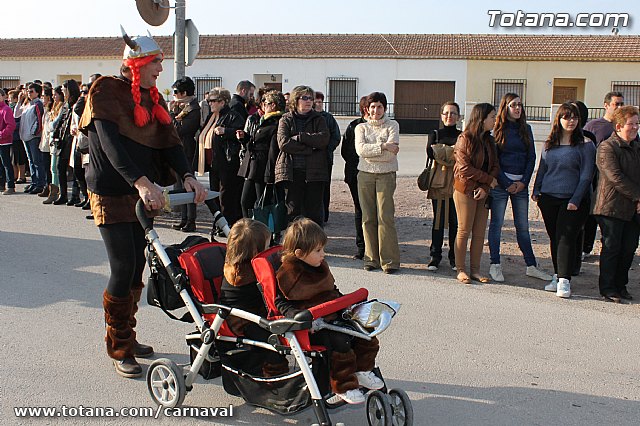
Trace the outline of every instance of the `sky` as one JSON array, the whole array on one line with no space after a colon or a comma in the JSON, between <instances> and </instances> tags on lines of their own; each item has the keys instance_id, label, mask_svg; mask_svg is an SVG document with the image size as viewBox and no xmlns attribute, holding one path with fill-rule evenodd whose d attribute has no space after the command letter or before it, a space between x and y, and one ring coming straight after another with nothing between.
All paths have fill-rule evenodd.
<instances>
[{"instance_id":1,"label":"sky","mask_svg":"<svg viewBox=\"0 0 640 426\"><path fill-rule=\"evenodd\" d=\"M469 33L492 34L561 34L611 35L611 27L603 24L596 28L569 28L565 26L530 28L516 25L517 11L522 10L521 23L536 21L532 13L568 13L573 21L579 13L626 13L630 15L627 26L619 28L619 35L640 35L640 2L635 0L622 2L583 0L490 1L436 0L370 0L362 1L328 0L223 1L211 0L186 0L186 18L192 19L200 34L239 34L358 33L362 34L385 33L432 33L465 34ZM149 30L153 35L169 35L174 32L175 16L172 10L166 23L157 27L149 26L140 18L134 0L58 0L54 2L39 0L2 0L3 24L0 28L0 38L46 38L119 36L121 24L130 35L143 35ZM502 21L506 24L513 23L510 28L500 28L497 24ZM495 25L491 27L489 10L493 11ZM599 16L588 16L583 20L593 19L597 25ZM562 17L558 17L558 23L562 25ZM172 7L176 0L169 0Z\"/></svg>"}]
</instances>

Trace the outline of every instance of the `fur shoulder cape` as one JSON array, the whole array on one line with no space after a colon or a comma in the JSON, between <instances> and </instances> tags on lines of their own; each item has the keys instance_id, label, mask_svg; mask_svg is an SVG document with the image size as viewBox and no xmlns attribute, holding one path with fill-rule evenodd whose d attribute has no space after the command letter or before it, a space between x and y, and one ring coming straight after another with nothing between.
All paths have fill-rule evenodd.
<instances>
[{"instance_id":1,"label":"fur shoulder cape","mask_svg":"<svg viewBox=\"0 0 640 426\"><path fill-rule=\"evenodd\" d=\"M165 149L182 144L172 123L165 125L155 120L142 127L137 127L134 122L134 101L131 92L131 83L125 79L112 76L104 76L95 81L90 90L79 126L80 130L86 134L86 129L94 119L105 119L118 125L119 133L141 145L156 149ZM141 105L150 111L154 105L149 90L140 88L141 100ZM158 103L161 107L167 109L164 99L160 95Z\"/></svg>"}]
</instances>

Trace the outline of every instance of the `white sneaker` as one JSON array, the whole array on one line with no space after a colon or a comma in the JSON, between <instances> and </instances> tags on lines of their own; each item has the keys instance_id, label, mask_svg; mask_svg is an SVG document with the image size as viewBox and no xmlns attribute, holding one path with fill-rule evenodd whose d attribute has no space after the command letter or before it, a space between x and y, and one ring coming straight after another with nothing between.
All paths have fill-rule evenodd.
<instances>
[{"instance_id":1,"label":"white sneaker","mask_svg":"<svg viewBox=\"0 0 640 426\"><path fill-rule=\"evenodd\" d=\"M550 283L545 286L544 289L546 291L552 292L556 292L557 290L558 279L557 274L554 274Z\"/></svg>"},{"instance_id":2,"label":"white sneaker","mask_svg":"<svg viewBox=\"0 0 640 426\"><path fill-rule=\"evenodd\" d=\"M558 281L557 290L556 294L558 297L565 298L569 298L571 295L570 281L568 279L564 278L560 278Z\"/></svg>"},{"instance_id":3,"label":"white sneaker","mask_svg":"<svg viewBox=\"0 0 640 426\"><path fill-rule=\"evenodd\" d=\"M336 397L337 396L349 404L360 404L365 402L365 397L362 392L358 389L347 390L345 393L336 393Z\"/></svg>"},{"instance_id":4,"label":"white sneaker","mask_svg":"<svg viewBox=\"0 0 640 426\"><path fill-rule=\"evenodd\" d=\"M363 371L357 372L355 374L358 380L359 385L368 389L372 390L376 390L381 389L385 386L384 382L371 371Z\"/></svg>"},{"instance_id":5,"label":"white sneaker","mask_svg":"<svg viewBox=\"0 0 640 426\"><path fill-rule=\"evenodd\" d=\"M526 271L526 275L535 278L542 280L548 281L552 279L553 277L549 274L539 269L534 265L530 265L532 266L527 266Z\"/></svg>"},{"instance_id":6,"label":"white sneaker","mask_svg":"<svg viewBox=\"0 0 640 426\"><path fill-rule=\"evenodd\" d=\"M492 279L497 282L503 282L505 281L502 270L501 264L491 264L490 267L489 273Z\"/></svg>"}]
</instances>

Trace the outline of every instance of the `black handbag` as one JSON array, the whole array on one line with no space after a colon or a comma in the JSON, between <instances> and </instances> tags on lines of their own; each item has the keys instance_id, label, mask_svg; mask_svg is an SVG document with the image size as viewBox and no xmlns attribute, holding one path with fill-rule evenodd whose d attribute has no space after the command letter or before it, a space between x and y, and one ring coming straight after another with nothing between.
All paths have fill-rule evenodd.
<instances>
[{"instance_id":1,"label":"black handbag","mask_svg":"<svg viewBox=\"0 0 640 426\"><path fill-rule=\"evenodd\" d=\"M266 224L272 233L279 233L287 228L287 209L284 200L279 200L274 185L266 185L262 195L251 212L252 218ZM265 201L268 190L273 191L272 203L265 205Z\"/></svg>"},{"instance_id":2,"label":"black handbag","mask_svg":"<svg viewBox=\"0 0 640 426\"><path fill-rule=\"evenodd\" d=\"M417 183L418 187L421 191L428 191L431 184L432 176L432 169L434 161L427 156L427 159L424 170L420 174L417 179ZM438 132L434 130L434 144L438 142Z\"/></svg>"}]
</instances>

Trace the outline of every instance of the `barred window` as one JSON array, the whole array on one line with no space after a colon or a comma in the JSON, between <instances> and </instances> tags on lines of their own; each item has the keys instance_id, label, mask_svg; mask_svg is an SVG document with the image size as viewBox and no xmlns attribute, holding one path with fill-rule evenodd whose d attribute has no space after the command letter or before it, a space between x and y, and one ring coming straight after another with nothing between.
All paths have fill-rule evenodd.
<instances>
[{"instance_id":1,"label":"barred window","mask_svg":"<svg viewBox=\"0 0 640 426\"><path fill-rule=\"evenodd\" d=\"M15 88L20 84L20 78L17 76L0 76L0 88L14 89Z\"/></svg>"},{"instance_id":2,"label":"barred window","mask_svg":"<svg viewBox=\"0 0 640 426\"><path fill-rule=\"evenodd\" d=\"M640 81L612 81L612 91L618 91L622 93L624 97L624 101L626 105L640 106Z\"/></svg>"},{"instance_id":3,"label":"barred window","mask_svg":"<svg viewBox=\"0 0 640 426\"><path fill-rule=\"evenodd\" d=\"M194 82L196 87L196 91L195 93L196 99L201 100L204 96L205 93L216 87L222 87L222 77L215 77L203 76L201 77L193 77Z\"/></svg>"},{"instance_id":4,"label":"barred window","mask_svg":"<svg viewBox=\"0 0 640 426\"><path fill-rule=\"evenodd\" d=\"M497 109L503 96L507 93L515 93L519 95L521 99L523 104L525 104L526 90L526 79L493 79L493 104Z\"/></svg>"},{"instance_id":5,"label":"barred window","mask_svg":"<svg viewBox=\"0 0 640 426\"><path fill-rule=\"evenodd\" d=\"M328 83L328 104L325 98L325 102L328 107L327 110L334 115L341 116L355 116L359 115L359 100L357 94L357 86L358 80L355 78L335 78L331 77L327 79Z\"/></svg>"}]
</instances>

